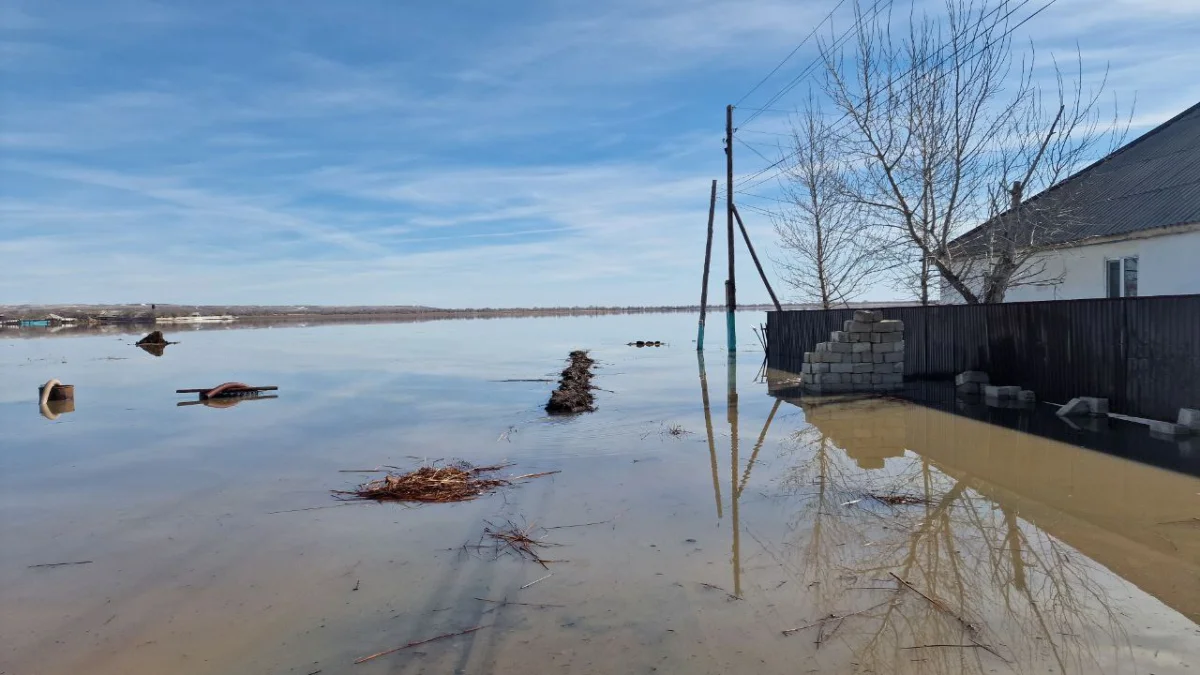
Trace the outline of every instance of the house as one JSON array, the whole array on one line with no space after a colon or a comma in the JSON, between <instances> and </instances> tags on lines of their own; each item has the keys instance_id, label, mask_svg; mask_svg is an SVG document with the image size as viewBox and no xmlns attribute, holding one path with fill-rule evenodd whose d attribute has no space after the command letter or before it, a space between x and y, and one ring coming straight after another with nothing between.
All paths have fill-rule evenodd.
<instances>
[{"instance_id":1,"label":"house","mask_svg":"<svg viewBox=\"0 0 1200 675\"><path fill-rule=\"evenodd\" d=\"M1020 209L1036 210L1040 205L1071 202L1070 218L1059 218L1054 227L1044 227L1033 238L1039 247L1050 247L1027 262L1032 275L1006 291L1004 302L1066 299L1188 294L1200 293L1200 102L1099 161L1021 204ZM1006 216L999 216L950 243L964 250L976 249L992 227ZM942 302L963 302L958 293L943 283Z\"/></svg>"}]
</instances>

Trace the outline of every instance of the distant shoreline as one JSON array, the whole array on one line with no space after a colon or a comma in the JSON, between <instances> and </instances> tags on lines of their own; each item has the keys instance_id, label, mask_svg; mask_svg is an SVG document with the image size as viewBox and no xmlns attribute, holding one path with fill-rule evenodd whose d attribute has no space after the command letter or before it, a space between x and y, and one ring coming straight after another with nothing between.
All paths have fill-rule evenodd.
<instances>
[{"instance_id":1,"label":"distant shoreline","mask_svg":"<svg viewBox=\"0 0 1200 675\"><path fill-rule=\"evenodd\" d=\"M232 316L234 323L262 321L285 322L336 321L395 321L478 318L575 316L652 313L699 313L700 306L506 308L449 309L415 306L272 306L246 305L161 305L0 305L0 319L7 321L41 321L98 324L119 323L154 324L158 318L186 317L195 314L203 316ZM767 311L775 309L770 303L738 306L738 311ZM912 303L890 302L886 303L857 303L853 306L885 307L906 305ZM816 309L816 305L804 304L783 305L788 310ZM724 306L709 306L708 312L724 312Z\"/></svg>"}]
</instances>

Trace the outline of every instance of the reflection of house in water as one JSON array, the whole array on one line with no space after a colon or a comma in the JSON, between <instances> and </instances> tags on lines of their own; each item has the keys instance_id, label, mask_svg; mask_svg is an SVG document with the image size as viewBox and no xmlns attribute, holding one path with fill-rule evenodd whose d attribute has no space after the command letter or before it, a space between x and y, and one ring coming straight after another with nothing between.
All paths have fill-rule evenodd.
<instances>
[{"instance_id":1,"label":"reflection of house in water","mask_svg":"<svg viewBox=\"0 0 1200 675\"><path fill-rule=\"evenodd\" d=\"M799 398L784 397L804 410L807 421L864 469L881 468L888 459L914 453L949 478L1003 507L1106 567L1194 621L1200 621L1200 540L1195 519L1200 479L985 422L904 401L879 399L816 402Z\"/></svg>"}]
</instances>

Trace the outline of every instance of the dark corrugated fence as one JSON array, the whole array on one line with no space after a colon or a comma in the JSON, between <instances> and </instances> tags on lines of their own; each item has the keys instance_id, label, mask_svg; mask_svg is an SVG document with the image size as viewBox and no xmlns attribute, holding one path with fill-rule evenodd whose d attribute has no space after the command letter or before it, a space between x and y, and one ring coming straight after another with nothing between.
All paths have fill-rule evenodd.
<instances>
[{"instance_id":1,"label":"dark corrugated fence","mask_svg":"<svg viewBox=\"0 0 1200 675\"><path fill-rule=\"evenodd\" d=\"M883 316L905 322L906 378L947 379L964 370L985 370L996 384L1015 385L1034 390L1041 400L1063 402L1078 395L1108 397L1112 410L1137 416L1174 420L1180 407L1200 407L1200 295L1097 299L977 305L883 308ZM851 309L768 312L769 367L799 373L804 354L854 314Z\"/></svg>"}]
</instances>

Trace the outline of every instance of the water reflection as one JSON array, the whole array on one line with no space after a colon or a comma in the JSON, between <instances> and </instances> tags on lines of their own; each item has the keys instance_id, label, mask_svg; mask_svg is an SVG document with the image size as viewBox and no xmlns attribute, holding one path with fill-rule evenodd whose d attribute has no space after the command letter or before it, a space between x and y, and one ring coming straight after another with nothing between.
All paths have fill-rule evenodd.
<instances>
[{"instance_id":1,"label":"water reflection","mask_svg":"<svg viewBox=\"0 0 1200 675\"><path fill-rule=\"evenodd\" d=\"M831 401L795 399L809 423L788 442L796 461L780 481L782 492L796 501L789 534L773 553L781 559L798 558L798 579L810 592L821 620L801 631L819 647L813 658L836 650L821 647L835 641L866 672L983 673L1006 664L1018 672L1111 672L1133 667L1143 654L1127 633L1129 618L1115 600L1118 583L1107 567L1194 621L1200 617L1200 541L1193 528L1171 527L1194 512L1200 481L909 403L879 399ZM903 496L902 504L890 504L892 496Z\"/></svg>"},{"instance_id":2,"label":"water reflection","mask_svg":"<svg viewBox=\"0 0 1200 675\"><path fill-rule=\"evenodd\" d=\"M39 412L45 418L52 421L57 420L61 415L74 412L75 408L74 400L48 401L39 401Z\"/></svg>"}]
</instances>

